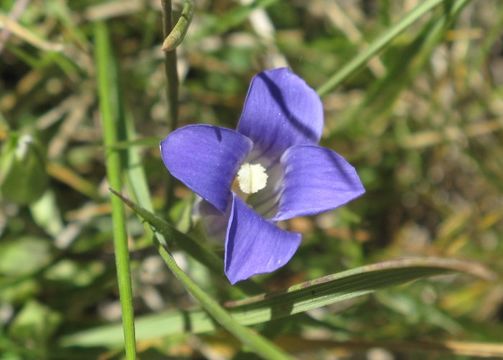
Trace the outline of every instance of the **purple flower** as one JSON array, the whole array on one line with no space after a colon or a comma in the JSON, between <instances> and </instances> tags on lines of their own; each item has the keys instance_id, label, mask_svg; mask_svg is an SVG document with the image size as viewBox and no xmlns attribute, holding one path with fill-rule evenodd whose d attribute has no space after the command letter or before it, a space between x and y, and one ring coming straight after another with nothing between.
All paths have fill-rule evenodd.
<instances>
[{"instance_id":1,"label":"purple flower","mask_svg":"<svg viewBox=\"0 0 503 360\"><path fill-rule=\"evenodd\" d=\"M334 209L361 195L365 191L355 170L344 158L333 151L318 145L323 127L323 111L320 97L302 79L286 68L279 68L258 73L252 80L238 126L236 130L207 125L189 125L174 131L161 142L161 154L165 165L172 174L205 200L199 207L211 232L223 224L225 231L225 273L232 284L255 275L274 271L287 263L300 245L301 234L283 230L276 226L277 222L300 216L311 215Z\"/></svg>"}]
</instances>

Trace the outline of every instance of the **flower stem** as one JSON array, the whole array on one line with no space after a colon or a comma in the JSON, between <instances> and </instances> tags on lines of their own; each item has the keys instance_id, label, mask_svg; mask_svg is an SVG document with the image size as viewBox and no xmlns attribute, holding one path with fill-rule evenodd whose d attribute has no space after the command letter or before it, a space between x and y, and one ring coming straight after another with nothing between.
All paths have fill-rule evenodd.
<instances>
[{"instance_id":1,"label":"flower stem","mask_svg":"<svg viewBox=\"0 0 503 360\"><path fill-rule=\"evenodd\" d=\"M169 132L170 132L176 129L178 124L178 84L177 63L176 48L171 51L164 51L165 61L164 66L167 80L166 93L169 107L168 112L168 122ZM163 34L164 40L169 35L173 27L172 8L171 0L161 0L163 16ZM166 204L168 209L171 207L174 199L174 179L170 174L167 186Z\"/></svg>"},{"instance_id":2,"label":"flower stem","mask_svg":"<svg viewBox=\"0 0 503 360\"><path fill-rule=\"evenodd\" d=\"M94 30L96 45L95 57L97 66L98 93L104 140L107 176L110 187L120 190L122 186L121 173L121 159L119 151L112 147L117 143L120 118L112 108L113 100L113 71L109 70L114 68L113 60L110 51L111 46L106 25L101 22L97 22ZM120 199L114 196L111 199L114 244L118 284L121 307L126 360L136 360L136 351L131 279L129 264L129 256L126 231L124 206Z\"/></svg>"}]
</instances>

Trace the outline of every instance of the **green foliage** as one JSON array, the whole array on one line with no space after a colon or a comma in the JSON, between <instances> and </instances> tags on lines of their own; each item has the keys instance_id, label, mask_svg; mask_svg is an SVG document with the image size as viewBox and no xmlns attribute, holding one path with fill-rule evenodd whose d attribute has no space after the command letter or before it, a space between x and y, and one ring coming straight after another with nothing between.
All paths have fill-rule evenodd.
<instances>
[{"instance_id":1,"label":"green foliage","mask_svg":"<svg viewBox=\"0 0 503 360\"><path fill-rule=\"evenodd\" d=\"M50 243L45 239L29 237L15 239L8 242L4 242L0 244L0 273L6 276L13 277L24 275L37 272L39 270L49 263L51 258Z\"/></svg>"},{"instance_id":2,"label":"green foliage","mask_svg":"<svg viewBox=\"0 0 503 360\"><path fill-rule=\"evenodd\" d=\"M9 329L9 334L14 341L23 345L37 354L39 358L46 358L50 353L48 346L48 342L54 333L61 321L61 316L46 306L40 304L35 301L28 301L19 312L13 321Z\"/></svg>"},{"instance_id":3,"label":"green foliage","mask_svg":"<svg viewBox=\"0 0 503 360\"><path fill-rule=\"evenodd\" d=\"M13 135L4 143L0 156L0 194L5 200L24 205L34 202L41 196L47 187L48 177L45 168L46 163L45 158L45 152L41 144L31 135L26 134L21 136Z\"/></svg>"},{"instance_id":4,"label":"green foliage","mask_svg":"<svg viewBox=\"0 0 503 360\"><path fill-rule=\"evenodd\" d=\"M281 292L262 294L239 301L227 304L227 311L239 324L248 325L253 325L276 320L332 304L339 303L348 303L351 299L369 294L377 290L388 286L402 284L423 277L447 273L455 271L464 272L486 279L491 279L491 274L476 264L435 258L412 259L391 261L374 264L338 273L295 285ZM171 336L183 333L188 326L192 333L202 333L217 329L211 318L203 311L197 309L184 312L176 311L168 313L142 317L137 320L137 339L146 340L161 336ZM106 326L70 335L62 339L62 345L67 346L82 346L119 345L121 341L121 328L117 326ZM419 306L408 306L409 312L415 311ZM201 301L202 307L206 308Z\"/></svg>"}]
</instances>

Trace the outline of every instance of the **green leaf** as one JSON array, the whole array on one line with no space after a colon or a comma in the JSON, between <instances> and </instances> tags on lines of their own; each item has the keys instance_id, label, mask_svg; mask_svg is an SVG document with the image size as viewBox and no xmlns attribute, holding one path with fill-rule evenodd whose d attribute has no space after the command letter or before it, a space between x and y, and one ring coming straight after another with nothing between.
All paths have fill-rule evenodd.
<instances>
[{"instance_id":1,"label":"green leaf","mask_svg":"<svg viewBox=\"0 0 503 360\"><path fill-rule=\"evenodd\" d=\"M284 291L251 297L241 301L226 304L230 314L242 325L253 325L293 315L368 294L385 287L402 284L424 277L455 272L461 272L485 279L493 279L493 274L481 265L477 263L449 259L435 258L413 258L388 261L365 266L330 275L295 285ZM204 311L197 309L188 311L176 311L163 314L151 315L139 318L136 323L137 339L142 340L183 333L189 331L193 333L200 333L215 330L217 326ZM67 346L97 346L101 345L116 346L121 342L120 326L112 325L92 329L64 337L61 343Z\"/></svg>"},{"instance_id":2,"label":"green leaf","mask_svg":"<svg viewBox=\"0 0 503 360\"><path fill-rule=\"evenodd\" d=\"M146 175L139 149L134 146L129 146L127 149L127 161L126 170L128 189L133 193L135 198L142 206L151 211L153 210L151 198ZM123 115L126 128L126 137L129 141L136 137L136 132L133 119L131 112L127 112ZM122 96L120 96L121 101L120 101L122 112L124 112L124 108L122 100Z\"/></svg>"},{"instance_id":3,"label":"green leaf","mask_svg":"<svg viewBox=\"0 0 503 360\"><path fill-rule=\"evenodd\" d=\"M45 230L45 232L55 238L63 229L63 223L56 199L54 191L49 189L36 201L30 205L30 210L34 220L39 226Z\"/></svg>"},{"instance_id":4,"label":"green leaf","mask_svg":"<svg viewBox=\"0 0 503 360\"><path fill-rule=\"evenodd\" d=\"M4 145L0 157L0 192L3 198L22 205L25 205L35 201L44 193L48 183L48 176L45 168L46 166L45 149L35 136L30 134L24 134L19 136L16 134L12 134Z\"/></svg>"},{"instance_id":5,"label":"green leaf","mask_svg":"<svg viewBox=\"0 0 503 360\"><path fill-rule=\"evenodd\" d=\"M17 315L13 321L9 329L9 335L18 342L24 344L26 348L30 348L39 352L44 353L45 347L49 339L62 321L60 314L52 310L46 306L35 301L29 301ZM45 358L41 353L39 358Z\"/></svg>"},{"instance_id":6,"label":"green leaf","mask_svg":"<svg viewBox=\"0 0 503 360\"><path fill-rule=\"evenodd\" d=\"M7 277L11 279L15 277L30 274L40 270L48 264L52 258L50 242L46 239L34 237L24 237L0 243L0 275L7 275Z\"/></svg>"},{"instance_id":7,"label":"green leaf","mask_svg":"<svg viewBox=\"0 0 503 360\"><path fill-rule=\"evenodd\" d=\"M153 209L149 188L139 149L135 146L127 147L125 156L126 158L125 172L127 177L128 187L134 194L136 200L144 207L150 210ZM125 107L122 100L122 93L119 97L119 103L120 111L125 127L125 137L130 140L136 137L136 132L132 115L129 111L125 112Z\"/></svg>"}]
</instances>

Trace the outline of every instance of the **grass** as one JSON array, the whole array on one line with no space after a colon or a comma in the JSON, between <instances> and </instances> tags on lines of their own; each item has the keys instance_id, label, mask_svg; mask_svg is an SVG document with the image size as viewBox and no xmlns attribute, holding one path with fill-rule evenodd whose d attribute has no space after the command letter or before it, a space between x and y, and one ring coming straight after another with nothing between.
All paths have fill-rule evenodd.
<instances>
[{"instance_id":1,"label":"grass","mask_svg":"<svg viewBox=\"0 0 503 360\"><path fill-rule=\"evenodd\" d=\"M248 358L267 341L265 357L282 356L281 350L296 358L354 358L376 347L406 359L502 356L500 335L503 330L503 294L501 284L503 245L503 103L502 53L503 10L496 0L341 2L254 1L250 4L227 0L194 2L194 14L188 31L177 51L179 94L175 109L167 87L161 1L0 1L0 141L5 144L29 133L37 142L30 159L16 169L23 178L46 186L21 187L24 201L18 201L16 183L5 185L6 167L0 167L0 359L122 358L124 349L115 330L103 334L103 329L118 329L122 299L129 359L136 352L141 359L174 358ZM320 216L291 220L287 227L305 234L300 250L286 267L238 288L231 287L219 271L223 245L205 240L198 223L191 218L193 196L181 183L170 184L156 144L174 127L201 122L235 128L251 76L261 70L286 63L324 97L325 125L322 143L347 157L358 170L368 193L344 208ZM254 340L244 347L238 339L247 333L227 317L225 304L246 299L244 294L280 291L303 282L375 262L409 256L428 258L436 257L476 261L496 275L492 281L453 274L390 288L318 307L315 312L302 313L253 326ZM183 281L179 282L165 265L155 246L150 225L122 207L117 197L111 205L108 185L169 223L164 257ZM62 346L66 337L95 329L108 341L100 345ZM195 333L162 329L168 318L178 321L175 329L180 329L184 312L195 321L205 321L207 331ZM199 307L220 319L233 337L209 320ZM133 311L141 331L134 348L132 327ZM182 11L184 3L174 1L174 21ZM96 35L108 31L109 44ZM195 299L186 293L184 285L198 294ZM5 165L8 155L5 149L0 162ZM114 256L122 259L116 272ZM276 316L264 310L264 319ZM133 288L128 300L127 283ZM121 243L114 249L113 237Z\"/></svg>"}]
</instances>

